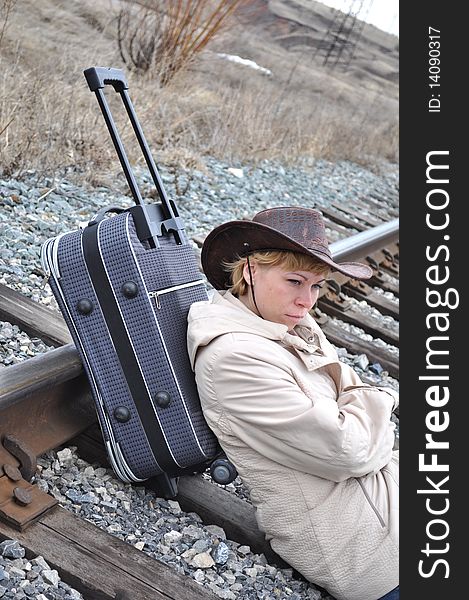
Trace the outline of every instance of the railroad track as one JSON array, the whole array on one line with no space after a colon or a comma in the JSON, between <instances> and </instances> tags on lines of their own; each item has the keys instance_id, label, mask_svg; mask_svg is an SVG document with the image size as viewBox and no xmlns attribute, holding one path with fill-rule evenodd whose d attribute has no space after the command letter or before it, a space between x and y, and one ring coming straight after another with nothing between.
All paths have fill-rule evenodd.
<instances>
[{"instance_id":1,"label":"railroad track","mask_svg":"<svg viewBox=\"0 0 469 600\"><path fill-rule=\"evenodd\" d=\"M108 463L97 424L93 401L81 363L62 318L59 314L7 287L0 285L0 319L17 325L29 335L38 337L56 348L0 371L0 539L15 538L32 554L41 554L61 575L62 579L80 591L86 599L98 600L125 599L215 598L211 591L164 564L149 557L135 548L57 505L57 501L30 482L36 470L36 460L47 451L69 445L76 446L81 457L89 462ZM359 220L360 214L347 215L337 207L332 207L326 214L331 231L340 231L342 237L330 246L336 260L365 260L373 267L373 278L367 283L355 284L338 274L323 291L314 315L330 341L354 354L365 354L371 363L379 363L394 379L399 377L398 359L395 352L374 342L377 338L394 347L399 347L395 329L387 327L359 308L362 302L395 322L399 320L398 305L376 290L390 291L398 297L399 253L397 218L385 223L378 212L367 211L365 220ZM272 551L257 528L252 505L199 475L179 478L177 500L183 511L197 513L205 522L223 527L228 538L249 546L255 553L263 553L272 564L286 566ZM358 327L374 339L368 341L351 331L346 331L341 321ZM344 238L342 228L353 227L354 236ZM152 488L152 480L145 483Z\"/></svg>"}]
</instances>

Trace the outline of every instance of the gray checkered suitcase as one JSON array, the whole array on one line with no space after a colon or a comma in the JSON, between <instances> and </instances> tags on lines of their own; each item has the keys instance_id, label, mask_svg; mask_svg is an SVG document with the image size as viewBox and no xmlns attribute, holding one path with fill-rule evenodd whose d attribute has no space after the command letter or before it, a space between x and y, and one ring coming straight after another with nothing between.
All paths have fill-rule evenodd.
<instances>
[{"instance_id":1,"label":"gray checkered suitcase","mask_svg":"<svg viewBox=\"0 0 469 600\"><path fill-rule=\"evenodd\" d=\"M129 209L104 208L84 229L63 234L46 241L41 248L42 265L49 278L49 283L71 333L89 379L105 444L115 473L124 481L135 482L156 478L164 496L171 497L177 493L177 477L184 473L204 470L210 465L215 480L225 484L235 476L232 467L221 454L219 445L204 419L186 349L187 314L192 301L207 300L207 292L192 248L185 237L183 224L173 201L169 201L129 98L124 74L118 69L94 67L84 71L90 89L96 94L136 204ZM145 204L142 198L109 109L103 89L109 83L121 96L160 197L160 202Z\"/></svg>"}]
</instances>

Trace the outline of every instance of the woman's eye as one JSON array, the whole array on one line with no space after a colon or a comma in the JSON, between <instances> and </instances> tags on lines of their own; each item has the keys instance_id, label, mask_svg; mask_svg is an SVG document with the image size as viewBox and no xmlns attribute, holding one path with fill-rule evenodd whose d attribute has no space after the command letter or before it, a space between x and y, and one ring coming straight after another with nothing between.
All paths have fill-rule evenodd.
<instances>
[{"instance_id":1,"label":"woman's eye","mask_svg":"<svg viewBox=\"0 0 469 600\"><path fill-rule=\"evenodd\" d=\"M295 285L300 285L301 283L301 281L292 279L288 279L288 283L289 282Z\"/></svg>"},{"instance_id":2,"label":"woman's eye","mask_svg":"<svg viewBox=\"0 0 469 600\"><path fill-rule=\"evenodd\" d=\"M315 284L312 286L314 289L318 289L319 290L323 288L323 284L322 283L320 284Z\"/></svg>"}]
</instances>

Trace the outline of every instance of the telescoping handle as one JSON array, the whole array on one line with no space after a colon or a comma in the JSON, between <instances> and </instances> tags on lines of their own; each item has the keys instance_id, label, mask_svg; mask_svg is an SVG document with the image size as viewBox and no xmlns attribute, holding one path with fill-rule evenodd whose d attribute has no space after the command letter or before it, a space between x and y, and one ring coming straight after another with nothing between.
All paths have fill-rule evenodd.
<instances>
[{"instance_id":1,"label":"telescoping handle","mask_svg":"<svg viewBox=\"0 0 469 600\"><path fill-rule=\"evenodd\" d=\"M115 68L99 67L92 67L83 71L91 92L95 93L113 142L129 186L136 204L141 207L145 219L150 233L152 246L159 246L157 236L163 232L171 232L175 235L177 243L183 243L185 240L182 222L175 203L168 198L161 178L159 174L128 93L128 85L123 71ZM157 223L150 213L149 208L144 202L113 118L106 98L103 89L107 85L111 85L120 95L131 123L161 201L161 206L164 220Z\"/></svg>"}]
</instances>

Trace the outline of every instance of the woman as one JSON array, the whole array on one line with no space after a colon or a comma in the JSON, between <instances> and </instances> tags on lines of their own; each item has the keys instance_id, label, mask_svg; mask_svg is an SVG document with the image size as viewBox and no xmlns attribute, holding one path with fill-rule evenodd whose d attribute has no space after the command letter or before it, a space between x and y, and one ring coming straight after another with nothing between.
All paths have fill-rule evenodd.
<instances>
[{"instance_id":1,"label":"woman","mask_svg":"<svg viewBox=\"0 0 469 600\"><path fill-rule=\"evenodd\" d=\"M335 263L331 256L320 212L293 206L263 210L250 221L231 221L216 228L207 236L202 251L202 264L207 278L216 290L210 301L194 303L189 311L188 347L206 420L250 492L260 530L264 531L274 551L311 582L323 587L338 600L398 599L398 453L393 451L395 425L389 419L398 402L395 392L363 384L353 369L338 360L337 353L309 314L330 271L337 271L354 278L369 279L372 269L359 263Z\"/></svg>"}]
</instances>

